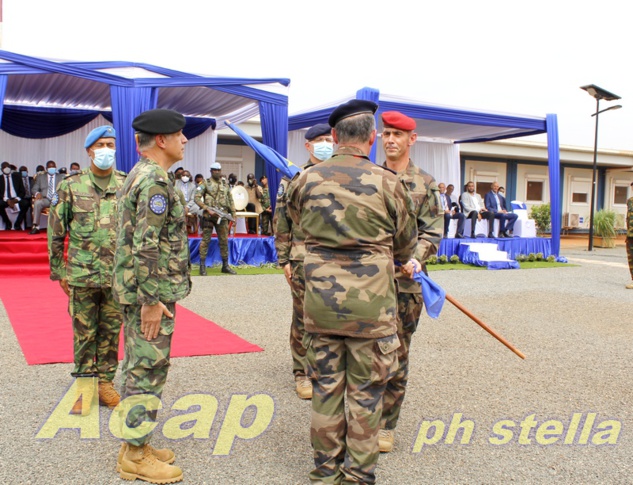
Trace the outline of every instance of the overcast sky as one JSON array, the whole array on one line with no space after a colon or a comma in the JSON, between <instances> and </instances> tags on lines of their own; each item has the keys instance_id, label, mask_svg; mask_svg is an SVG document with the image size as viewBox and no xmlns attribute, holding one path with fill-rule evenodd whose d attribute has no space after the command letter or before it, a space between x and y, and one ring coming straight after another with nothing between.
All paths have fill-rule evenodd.
<instances>
[{"instance_id":1,"label":"overcast sky","mask_svg":"<svg viewBox=\"0 0 633 485\"><path fill-rule=\"evenodd\" d=\"M601 102L600 109L619 103L624 108L600 115L599 148L633 150L633 69L630 64L633 33L626 1L611 0L562 2L557 0L524 2L474 0L424 1L322 0L314 3L297 0L111 0L105 3L86 0L3 0L3 49L32 56L76 60L143 62L194 73L234 77L265 77L290 78L290 114L349 96L365 85L384 92L431 103L538 116L554 113L558 115L561 144L593 147L595 100L578 87L588 84L597 85L622 97L618 102Z\"/></svg>"}]
</instances>

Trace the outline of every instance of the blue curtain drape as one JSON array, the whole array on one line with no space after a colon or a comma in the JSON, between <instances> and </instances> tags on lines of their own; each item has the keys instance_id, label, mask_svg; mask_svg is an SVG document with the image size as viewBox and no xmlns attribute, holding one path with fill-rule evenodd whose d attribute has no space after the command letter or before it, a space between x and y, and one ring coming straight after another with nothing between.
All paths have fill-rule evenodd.
<instances>
[{"instance_id":1,"label":"blue curtain drape","mask_svg":"<svg viewBox=\"0 0 633 485\"><path fill-rule=\"evenodd\" d=\"M263 143L277 151L282 156L287 157L288 136L288 108L287 104L279 104L260 101L259 106L261 125ZM271 164L266 164L266 175L268 179L270 197L273 214L276 206L276 195L282 176Z\"/></svg>"},{"instance_id":2,"label":"blue curtain drape","mask_svg":"<svg viewBox=\"0 0 633 485\"><path fill-rule=\"evenodd\" d=\"M62 136L75 131L93 120L98 116L100 112L84 110L69 110L53 108L37 108L5 106L1 126L2 130L16 137L35 139L41 139Z\"/></svg>"},{"instance_id":3,"label":"blue curtain drape","mask_svg":"<svg viewBox=\"0 0 633 485\"><path fill-rule=\"evenodd\" d=\"M546 114L548 150L548 161L549 177L551 217L551 235L552 245L551 249L553 254L558 256L560 251L560 242L562 202L560 196L560 162L559 141L557 121L557 116L554 114Z\"/></svg>"},{"instance_id":4,"label":"blue curtain drape","mask_svg":"<svg viewBox=\"0 0 633 485\"><path fill-rule=\"evenodd\" d=\"M142 88L134 87L111 86L111 101L113 116L113 124L117 134L117 168L125 172L129 172L137 161L138 157L132 124L134 118L144 111L156 108L157 103L158 93L156 88L146 87Z\"/></svg>"},{"instance_id":5,"label":"blue curtain drape","mask_svg":"<svg viewBox=\"0 0 633 485\"><path fill-rule=\"evenodd\" d=\"M0 109L0 125L1 125L3 118L4 101L6 90L8 80L8 76L6 75L0 75L0 104L1 102Z\"/></svg>"}]
</instances>

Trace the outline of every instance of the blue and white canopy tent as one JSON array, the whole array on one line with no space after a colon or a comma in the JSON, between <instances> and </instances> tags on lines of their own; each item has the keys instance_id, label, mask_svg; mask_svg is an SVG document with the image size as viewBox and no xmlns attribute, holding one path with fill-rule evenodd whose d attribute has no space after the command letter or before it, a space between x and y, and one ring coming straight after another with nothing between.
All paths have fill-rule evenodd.
<instances>
[{"instance_id":1,"label":"blue and white canopy tent","mask_svg":"<svg viewBox=\"0 0 633 485\"><path fill-rule=\"evenodd\" d=\"M415 119L417 123L416 132L429 139L454 146L463 143L481 142L534 135L546 133L548 145L549 184L551 207L551 254L559 255L560 247L561 214L560 183L560 163L557 116L552 114L541 117L514 115L443 106L382 94L376 89L364 87L353 96L308 111L295 114L289 117L290 145L289 158L295 162L299 161L296 149L293 154L293 146L298 146L303 134L295 131L305 129L318 123L326 122L332 110L341 103L353 98L371 100L379 104L376 116L377 124L380 133L380 114L386 111L397 110ZM373 146L371 160L376 160L376 145ZM455 180L449 175L439 180Z\"/></svg>"},{"instance_id":2,"label":"blue and white canopy tent","mask_svg":"<svg viewBox=\"0 0 633 485\"><path fill-rule=\"evenodd\" d=\"M237 124L259 115L264 143L285 155L287 150L288 79L254 79L201 76L141 63L121 62L63 62L36 58L0 50L0 156L18 165L26 164L25 141L35 146L35 141L48 140L44 153L39 154L37 164L59 156L69 162L84 160L83 139L91 128L110 121L117 131L117 168L128 172L138 159L131 122L138 114L148 109L169 108L183 113L188 118L184 133L190 140L204 135L209 139L192 151L192 142L187 147L185 160L192 173L197 170L206 175L215 158L217 131L225 128L224 120L228 119ZM274 168L266 166L267 175L272 187L278 186L280 175ZM73 144L62 138L73 133L77 134Z\"/></svg>"}]
</instances>

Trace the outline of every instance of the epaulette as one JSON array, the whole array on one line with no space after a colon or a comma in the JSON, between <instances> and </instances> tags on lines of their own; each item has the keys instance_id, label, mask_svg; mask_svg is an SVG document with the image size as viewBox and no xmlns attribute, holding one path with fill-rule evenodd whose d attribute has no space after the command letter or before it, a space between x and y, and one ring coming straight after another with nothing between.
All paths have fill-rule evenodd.
<instances>
[{"instance_id":1,"label":"epaulette","mask_svg":"<svg viewBox=\"0 0 633 485\"><path fill-rule=\"evenodd\" d=\"M127 177L128 173L120 170L115 170L115 172L116 174L125 178Z\"/></svg>"}]
</instances>

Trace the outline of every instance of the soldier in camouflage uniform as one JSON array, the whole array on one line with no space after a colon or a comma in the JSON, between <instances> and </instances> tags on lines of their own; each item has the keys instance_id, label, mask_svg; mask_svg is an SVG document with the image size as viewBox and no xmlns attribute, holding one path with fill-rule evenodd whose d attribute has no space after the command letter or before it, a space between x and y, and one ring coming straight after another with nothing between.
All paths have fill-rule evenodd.
<instances>
[{"instance_id":1,"label":"soldier in camouflage uniform","mask_svg":"<svg viewBox=\"0 0 633 485\"><path fill-rule=\"evenodd\" d=\"M131 171L120 193L117 242L114 260L114 294L121 306L124 322L125 358L122 367L124 380L120 418L123 441L116 466L121 478L132 480L137 478L156 483L171 483L181 480L183 475L180 468L168 464L174 462L174 453L169 449L157 450L149 445L150 435L147 431L148 424L156 421L156 399L160 399L170 364L170 349L175 320L175 304L189 294L191 286L189 256L184 206L167 172L172 165L183 158L186 139L182 132L185 122L183 115L171 110L157 109L141 113L133 122L141 158Z\"/></svg>"},{"instance_id":2,"label":"soldier in camouflage uniform","mask_svg":"<svg viewBox=\"0 0 633 485\"><path fill-rule=\"evenodd\" d=\"M353 100L334 109L328 123L334 127L333 137L339 148L331 158L301 173L288 194L287 210L294 223L300 224L305 236L306 255L304 262L306 289L304 307L308 372L313 384L311 440L314 452L315 467L309 478L316 483L375 483L375 470L379 454L378 439L383 394L388 381L397 369L397 298L393 260L403 265L409 274L413 271L412 257L417 243L415 222L412 204L404 186L392 172L372 163L367 156L376 137L374 113L378 105L369 101ZM346 418L345 395L349 410Z\"/></svg>"},{"instance_id":3,"label":"soldier in camouflage uniform","mask_svg":"<svg viewBox=\"0 0 633 485\"><path fill-rule=\"evenodd\" d=\"M290 347L293 364L293 371L297 395L302 399L310 399L312 395L312 384L306 373L306 350L303 344L303 338L305 333L303 311L305 284L303 262L305 255L304 235L299 226L293 223L287 213L286 207L289 179L283 178L279 187L274 220L275 238L275 245L278 257L278 263L284 270L285 277L291 289L293 304L293 309L290 333ZM306 141L305 146L310 156L308 163L302 168L306 170L325 159L330 158L333 151L333 141L330 124L317 124L307 131L305 137ZM329 152L320 149L321 145L329 147Z\"/></svg>"},{"instance_id":4,"label":"soldier in camouflage uniform","mask_svg":"<svg viewBox=\"0 0 633 485\"><path fill-rule=\"evenodd\" d=\"M415 165L410 158L410 147L415 144L417 137L415 120L395 111L382 113L383 126L382 141L387 161L382 165L393 170L407 187L414 204L419 240L415 258L422 264L432 255L437 253L443 222L443 215L439 207L439 189L434 178L429 174ZM403 275L398 269L395 274L398 285L398 336L402 344L398 351L399 368L387 385L383 402L383 412L379 436L380 452L390 452L393 448L395 430L404 398L409 372L409 351L413 334L416 330L423 307L420 284Z\"/></svg>"},{"instance_id":5,"label":"soldier in camouflage uniform","mask_svg":"<svg viewBox=\"0 0 633 485\"><path fill-rule=\"evenodd\" d=\"M272 214L272 209L270 200L270 196L267 177L265 175L260 178L260 182L262 186L262 197L261 201L262 211L260 215L261 233L262 235L271 236Z\"/></svg>"},{"instance_id":6,"label":"soldier in camouflage uniform","mask_svg":"<svg viewBox=\"0 0 633 485\"><path fill-rule=\"evenodd\" d=\"M200 258L200 276L206 276L206 258L211 237L214 227L217 233L222 261L222 273L237 274L229 265L228 230L228 221L212 210L216 208L231 215L234 221L236 214L233 198L228 187L222 179L220 163L215 162L211 167L212 177L197 187L194 200L203 212L202 219L203 237L199 248Z\"/></svg>"},{"instance_id":7,"label":"soldier in camouflage uniform","mask_svg":"<svg viewBox=\"0 0 633 485\"><path fill-rule=\"evenodd\" d=\"M112 275L116 230L117 199L116 192L125 182L125 173L113 169L115 158L115 130L110 126L102 126L91 131L85 140L85 148L91 160L90 167L81 172L65 177L60 183L51 201L48 243L51 279L58 282L69 298L69 312L72 318L74 341L74 367L72 375L79 379L77 383L80 394L70 413L86 415L90 412L91 396L94 392L94 377L98 378L99 402L113 409L119 402L119 396L112 384L118 364L119 337L122 321L119 306L112 296ZM68 235L68 262L64 260L65 239Z\"/></svg>"},{"instance_id":8,"label":"soldier in camouflage uniform","mask_svg":"<svg viewBox=\"0 0 633 485\"><path fill-rule=\"evenodd\" d=\"M626 217L627 221L627 227L626 248L628 257L628 261L631 277L633 281L633 196L627 200L627 213ZM633 282L626 285L626 289L633 289ZM630 186L633 187L633 182Z\"/></svg>"}]
</instances>

